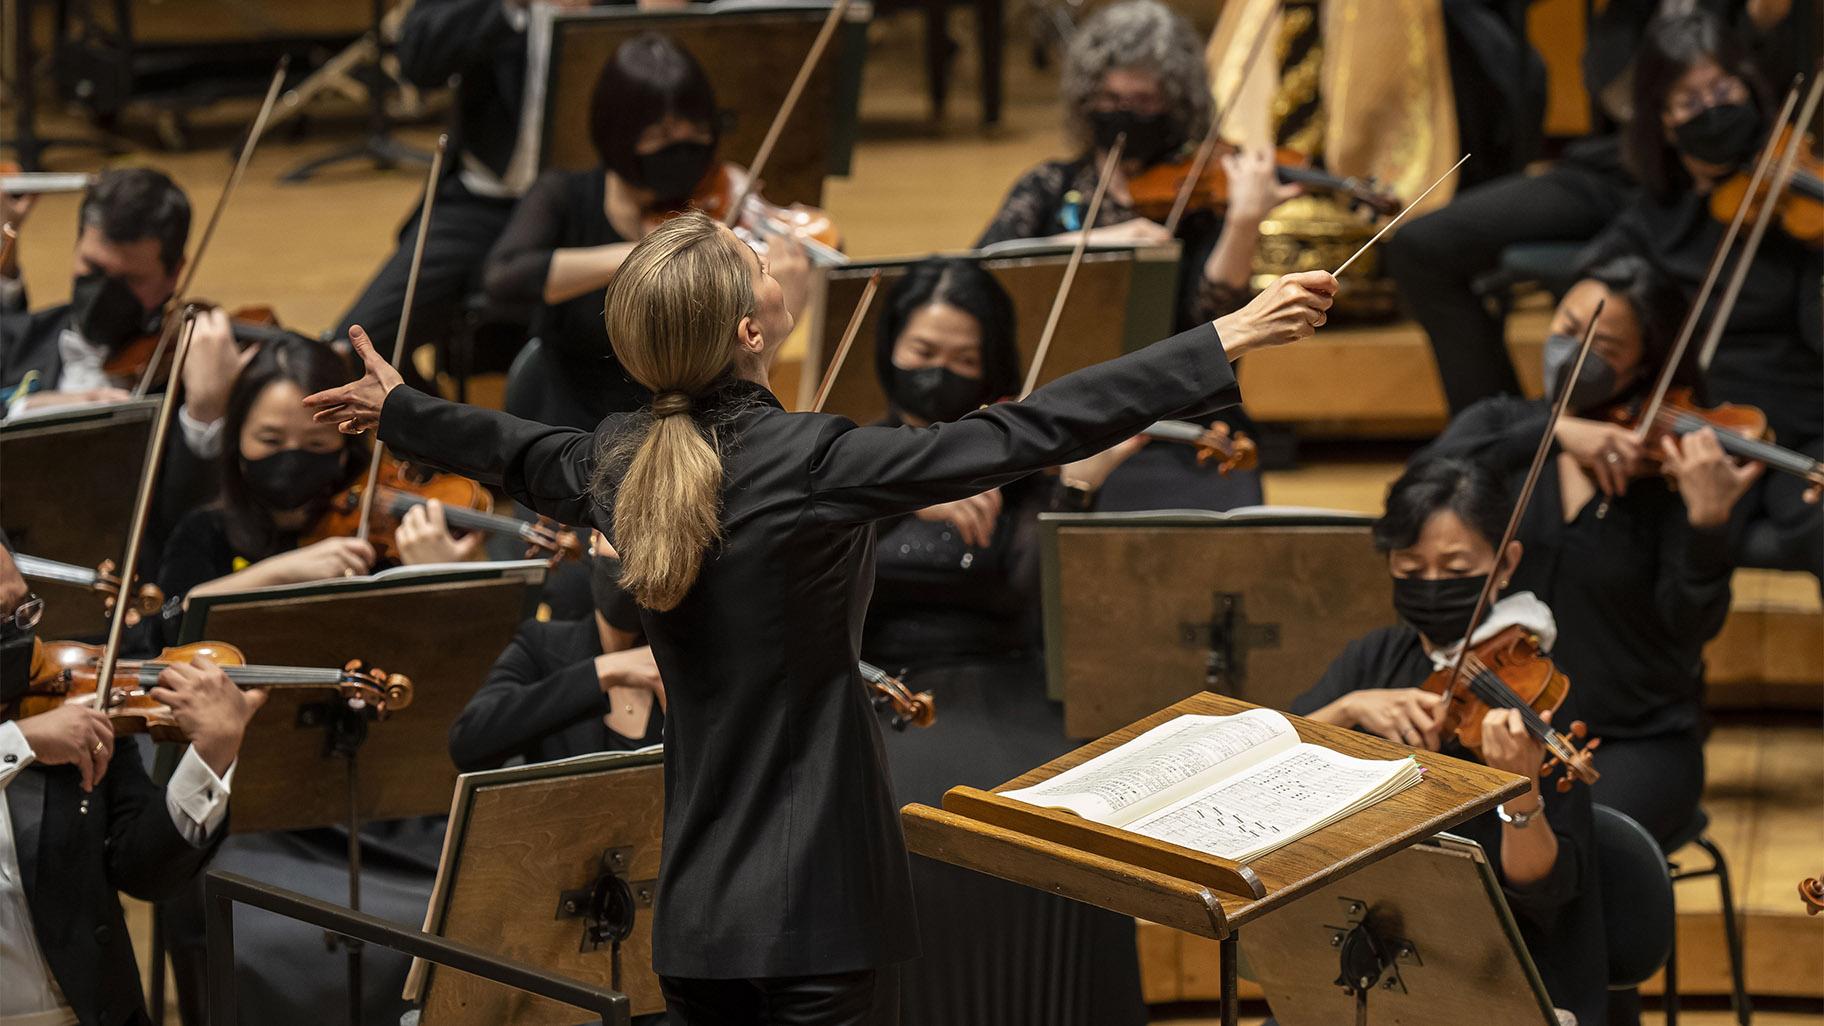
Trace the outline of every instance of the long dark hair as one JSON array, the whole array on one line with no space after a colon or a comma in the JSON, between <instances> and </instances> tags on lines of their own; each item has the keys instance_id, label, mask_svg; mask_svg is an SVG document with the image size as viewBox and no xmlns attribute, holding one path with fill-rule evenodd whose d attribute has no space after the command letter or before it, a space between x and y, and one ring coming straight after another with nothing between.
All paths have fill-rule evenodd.
<instances>
[{"instance_id":1,"label":"long dark hair","mask_svg":"<svg viewBox=\"0 0 1824 1026\"><path fill-rule=\"evenodd\" d=\"M1645 256L1630 249L1597 250L1577 277L1601 284L1612 294L1626 301L1635 312L1641 335L1640 372L1633 389L1650 389L1656 384L1676 340L1676 335L1689 304L1682 290ZM1698 364L1698 346L1695 340L1687 348L1673 377L1673 384L1691 388L1702 400L1703 376Z\"/></svg>"},{"instance_id":2,"label":"long dark hair","mask_svg":"<svg viewBox=\"0 0 1824 1026\"><path fill-rule=\"evenodd\" d=\"M916 310L933 303L943 303L958 308L973 317L981 328L981 402L989 402L1017 393L1021 383L1020 355L1015 334L1015 318L1011 299L996 279L973 259L933 257L916 263L889 291L877 326L875 362L877 377L889 397L892 393L892 355L896 341Z\"/></svg>"},{"instance_id":3,"label":"long dark hair","mask_svg":"<svg viewBox=\"0 0 1824 1026\"><path fill-rule=\"evenodd\" d=\"M1512 499L1502 479L1482 463L1451 457L1424 458L1409 465L1389 489L1384 513L1374 524L1370 533L1376 549L1384 554L1414 545L1431 516L1447 510L1456 514L1465 524L1484 538L1491 549L1498 545L1512 511Z\"/></svg>"},{"instance_id":4,"label":"long dark hair","mask_svg":"<svg viewBox=\"0 0 1824 1026\"><path fill-rule=\"evenodd\" d=\"M1724 73L1739 78L1747 85L1752 99L1766 118L1774 111L1769 88L1742 41L1716 16L1700 9L1691 13L1654 18L1646 28L1634 62L1631 118L1624 133L1624 160L1629 170L1653 199L1664 202L1692 183L1674 147L1666 139L1661 116L1674 84L1693 67L1706 61L1714 62Z\"/></svg>"},{"instance_id":5,"label":"long dark hair","mask_svg":"<svg viewBox=\"0 0 1824 1026\"><path fill-rule=\"evenodd\" d=\"M642 132L669 117L707 125L718 139L721 128L714 92L706 73L694 57L670 38L649 31L622 43L603 67L596 82L590 109L590 136L603 166L627 181L640 180L635 146Z\"/></svg>"},{"instance_id":6,"label":"long dark hair","mask_svg":"<svg viewBox=\"0 0 1824 1026\"><path fill-rule=\"evenodd\" d=\"M227 537L236 554L255 561L277 554L281 542L271 512L254 499L246 485L239 440L252 407L268 387L280 382L291 382L306 396L348 382L351 373L348 363L335 348L325 343L301 337L286 337L263 343L250 361L239 373L229 393L222 432L220 508L223 512ZM364 441L344 435L345 485L365 471L368 448Z\"/></svg>"}]
</instances>

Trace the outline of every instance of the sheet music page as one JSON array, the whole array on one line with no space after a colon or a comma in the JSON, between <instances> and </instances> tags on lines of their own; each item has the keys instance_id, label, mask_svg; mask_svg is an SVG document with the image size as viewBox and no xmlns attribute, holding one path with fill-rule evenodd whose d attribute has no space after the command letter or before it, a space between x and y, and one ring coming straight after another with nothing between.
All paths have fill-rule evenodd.
<instances>
[{"instance_id":1,"label":"sheet music page","mask_svg":"<svg viewBox=\"0 0 1824 1026\"><path fill-rule=\"evenodd\" d=\"M1231 716L1184 715L1164 723L1122 745L1033 787L1004 792L1003 796L1036 805L1061 808L1115 827L1164 807L1227 776L1296 746L1297 734L1285 716L1268 709L1255 709Z\"/></svg>"},{"instance_id":2,"label":"sheet music page","mask_svg":"<svg viewBox=\"0 0 1824 1026\"><path fill-rule=\"evenodd\" d=\"M1125 827L1135 833L1243 862L1290 842L1386 795L1417 782L1421 774L1414 759L1361 760L1310 744L1303 744L1211 789L1191 795L1151 815L1139 818Z\"/></svg>"}]
</instances>

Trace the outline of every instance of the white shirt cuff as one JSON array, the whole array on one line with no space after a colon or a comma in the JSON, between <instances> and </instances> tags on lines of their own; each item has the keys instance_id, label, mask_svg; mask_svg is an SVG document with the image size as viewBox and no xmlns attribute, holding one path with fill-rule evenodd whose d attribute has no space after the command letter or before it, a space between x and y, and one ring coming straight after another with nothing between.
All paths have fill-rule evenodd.
<instances>
[{"instance_id":1,"label":"white shirt cuff","mask_svg":"<svg viewBox=\"0 0 1824 1026\"><path fill-rule=\"evenodd\" d=\"M35 761L35 753L16 722L8 721L0 724L0 790L4 788L18 772Z\"/></svg>"},{"instance_id":2,"label":"white shirt cuff","mask_svg":"<svg viewBox=\"0 0 1824 1026\"><path fill-rule=\"evenodd\" d=\"M225 418L206 423L192 417L186 405L179 408L178 419L187 446L198 459L211 460L219 457L221 451L222 435Z\"/></svg>"},{"instance_id":3,"label":"white shirt cuff","mask_svg":"<svg viewBox=\"0 0 1824 1026\"><path fill-rule=\"evenodd\" d=\"M219 778L192 747L188 748L166 785L166 805L174 825L190 844L201 847L226 818L231 783L238 760Z\"/></svg>"},{"instance_id":4,"label":"white shirt cuff","mask_svg":"<svg viewBox=\"0 0 1824 1026\"><path fill-rule=\"evenodd\" d=\"M12 278L0 277L0 312L22 312L26 311L25 294L25 286L22 278Z\"/></svg>"}]
</instances>

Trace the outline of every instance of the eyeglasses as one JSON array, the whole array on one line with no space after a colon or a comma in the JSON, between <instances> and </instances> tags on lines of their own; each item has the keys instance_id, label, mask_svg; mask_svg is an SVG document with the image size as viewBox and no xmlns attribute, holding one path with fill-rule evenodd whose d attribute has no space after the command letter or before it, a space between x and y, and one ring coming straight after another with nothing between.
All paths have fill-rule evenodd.
<instances>
[{"instance_id":1,"label":"eyeglasses","mask_svg":"<svg viewBox=\"0 0 1824 1026\"><path fill-rule=\"evenodd\" d=\"M34 594L28 594L27 599L22 603L8 616L0 619L0 624L10 623L22 630L29 630L35 627L42 618L45 602Z\"/></svg>"},{"instance_id":2,"label":"eyeglasses","mask_svg":"<svg viewBox=\"0 0 1824 1026\"><path fill-rule=\"evenodd\" d=\"M1739 78L1729 76L1715 80L1707 88L1682 90L1670 97L1667 108L1675 120L1682 122L1691 119L1711 107L1744 102L1750 97L1746 83Z\"/></svg>"}]
</instances>

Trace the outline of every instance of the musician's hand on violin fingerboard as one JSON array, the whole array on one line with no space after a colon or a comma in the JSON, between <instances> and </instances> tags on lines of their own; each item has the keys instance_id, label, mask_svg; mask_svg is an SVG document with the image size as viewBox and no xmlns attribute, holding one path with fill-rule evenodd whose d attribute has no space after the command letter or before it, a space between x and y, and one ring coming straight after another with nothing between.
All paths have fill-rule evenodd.
<instances>
[{"instance_id":1,"label":"musician's hand on violin fingerboard","mask_svg":"<svg viewBox=\"0 0 1824 1026\"><path fill-rule=\"evenodd\" d=\"M390 391L402 383L402 378L396 369L376 351L371 340L359 325L350 327L349 337L352 348L362 362L365 372L362 378L347 385L314 394L302 400L318 422L335 423L343 434L358 434L377 428L381 410Z\"/></svg>"},{"instance_id":2,"label":"musician's hand on violin fingerboard","mask_svg":"<svg viewBox=\"0 0 1824 1026\"><path fill-rule=\"evenodd\" d=\"M1669 436L1662 438L1661 464L1675 482L1686 506L1688 522L1696 529L1717 529L1727 524L1734 506L1765 470L1765 465L1757 461L1739 465L1725 453L1713 429L1704 429L1685 434L1676 440Z\"/></svg>"},{"instance_id":3,"label":"musician's hand on violin fingerboard","mask_svg":"<svg viewBox=\"0 0 1824 1026\"><path fill-rule=\"evenodd\" d=\"M267 694L264 689L241 690L221 668L205 656L198 655L189 663L171 663L161 671L156 684L149 692L150 697L171 709L173 718L191 742L197 753L218 777L225 776L235 760L248 722L266 700Z\"/></svg>"},{"instance_id":4,"label":"musician's hand on violin fingerboard","mask_svg":"<svg viewBox=\"0 0 1824 1026\"><path fill-rule=\"evenodd\" d=\"M1224 214L1225 225L1230 222L1257 227L1274 207L1301 194L1303 190L1299 185L1279 182L1276 154L1271 149L1236 150L1219 158L1228 182L1228 205Z\"/></svg>"},{"instance_id":5,"label":"musician's hand on violin fingerboard","mask_svg":"<svg viewBox=\"0 0 1824 1026\"><path fill-rule=\"evenodd\" d=\"M103 779L114 749L114 735L109 718L94 708L66 703L56 709L15 721L34 754L34 761L48 766L75 765L81 774L83 791L90 791Z\"/></svg>"},{"instance_id":6,"label":"musician's hand on violin fingerboard","mask_svg":"<svg viewBox=\"0 0 1824 1026\"><path fill-rule=\"evenodd\" d=\"M1318 270L1292 273L1279 278L1241 308L1216 320L1215 324L1227 355L1232 360L1250 350L1294 343L1310 336L1325 323L1337 289L1336 279L1327 271Z\"/></svg>"},{"instance_id":7,"label":"musician's hand on violin fingerboard","mask_svg":"<svg viewBox=\"0 0 1824 1026\"><path fill-rule=\"evenodd\" d=\"M204 424L214 423L225 415L228 395L241 367L250 359L256 350L252 346L243 353L237 346L228 314L218 307L200 311L197 316L182 374L184 386L184 406L190 417Z\"/></svg>"},{"instance_id":8,"label":"musician's hand on violin fingerboard","mask_svg":"<svg viewBox=\"0 0 1824 1026\"><path fill-rule=\"evenodd\" d=\"M1489 710L1483 719L1480 750L1483 762L1492 768L1508 771L1537 782L1544 759L1544 750L1540 741L1528 731L1518 710L1509 708Z\"/></svg>"},{"instance_id":9,"label":"musician's hand on violin fingerboard","mask_svg":"<svg viewBox=\"0 0 1824 1026\"><path fill-rule=\"evenodd\" d=\"M1567 415L1558 422L1554 434L1556 444L1581 466L1604 495L1612 498L1625 495L1630 481L1642 471L1643 449L1631 428Z\"/></svg>"},{"instance_id":10,"label":"musician's hand on violin fingerboard","mask_svg":"<svg viewBox=\"0 0 1824 1026\"><path fill-rule=\"evenodd\" d=\"M471 561L479 557L484 537L480 532L473 532L460 539L454 537L447 524L443 506L439 500L432 499L407 510L394 534L394 540L402 564L415 565Z\"/></svg>"}]
</instances>

